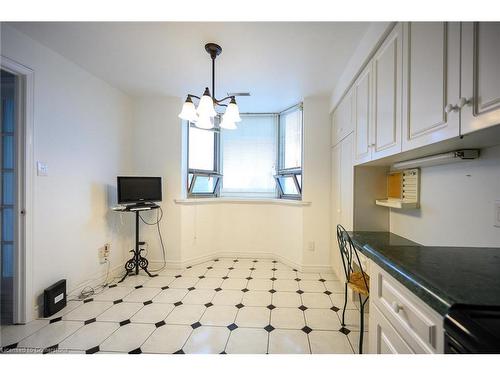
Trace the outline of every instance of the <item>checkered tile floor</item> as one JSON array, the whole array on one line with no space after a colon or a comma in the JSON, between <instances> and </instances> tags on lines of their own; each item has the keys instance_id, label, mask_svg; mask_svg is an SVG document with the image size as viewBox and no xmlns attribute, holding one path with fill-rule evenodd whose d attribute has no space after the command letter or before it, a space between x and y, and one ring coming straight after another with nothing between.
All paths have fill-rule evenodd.
<instances>
[{"instance_id":1,"label":"checkered tile floor","mask_svg":"<svg viewBox=\"0 0 500 375\"><path fill-rule=\"evenodd\" d=\"M359 336L359 311L348 301L345 329L341 329L340 319L343 300L343 286L332 273L301 273L282 263L268 259L219 258L181 270L167 269L154 278L141 275L128 277L121 283L109 286L105 291L84 301L70 301L65 309L48 319L38 319L26 325L2 327L0 344L3 352L42 353L245 353L261 354L288 353L353 353L357 351ZM365 318L365 332L369 328Z\"/></svg>"}]
</instances>

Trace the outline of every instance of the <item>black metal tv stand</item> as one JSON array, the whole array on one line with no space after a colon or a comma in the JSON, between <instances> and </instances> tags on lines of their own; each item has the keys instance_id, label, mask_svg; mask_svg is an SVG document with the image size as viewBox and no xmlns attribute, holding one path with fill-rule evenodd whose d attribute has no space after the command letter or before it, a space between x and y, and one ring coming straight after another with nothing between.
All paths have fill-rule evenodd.
<instances>
[{"instance_id":1,"label":"black metal tv stand","mask_svg":"<svg viewBox=\"0 0 500 375\"><path fill-rule=\"evenodd\" d=\"M140 215L139 217L141 211L152 210L159 209L157 208L161 207L153 203L138 203L140 204L129 205L122 209L122 211L131 212L135 212L135 249L129 250L133 254L132 258L127 261L125 265L125 274L120 281L120 284L127 276L134 275L138 275L140 269L144 270L149 277L155 277L159 275L155 274L151 274L148 270L148 266L149 262L145 257L142 257L141 253L144 249L139 248L145 243L140 241Z\"/></svg>"}]
</instances>

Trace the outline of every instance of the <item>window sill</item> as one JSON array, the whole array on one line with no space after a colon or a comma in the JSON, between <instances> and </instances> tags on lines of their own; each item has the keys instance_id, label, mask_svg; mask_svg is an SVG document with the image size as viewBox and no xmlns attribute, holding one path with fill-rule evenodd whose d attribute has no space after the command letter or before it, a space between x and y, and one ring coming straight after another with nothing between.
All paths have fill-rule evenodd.
<instances>
[{"instance_id":1,"label":"window sill","mask_svg":"<svg viewBox=\"0 0 500 375\"><path fill-rule=\"evenodd\" d=\"M276 199L248 198L192 198L190 199L175 199L174 202L181 205L193 205L216 204L255 204L262 205L269 204L273 205L296 206L308 206L312 204L309 202L298 200Z\"/></svg>"}]
</instances>

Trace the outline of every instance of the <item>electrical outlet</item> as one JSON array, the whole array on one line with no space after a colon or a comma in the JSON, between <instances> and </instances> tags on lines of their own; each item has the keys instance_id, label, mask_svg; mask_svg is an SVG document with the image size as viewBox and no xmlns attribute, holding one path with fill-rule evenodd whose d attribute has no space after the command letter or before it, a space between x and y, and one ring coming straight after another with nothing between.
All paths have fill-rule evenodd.
<instances>
[{"instance_id":1,"label":"electrical outlet","mask_svg":"<svg viewBox=\"0 0 500 375\"><path fill-rule=\"evenodd\" d=\"M315 242L313 241L309 241L308 244L308 248L307 246L308 251L312 251L311 252L315 251Z\"/></svg>"},{"instance_id":2,"label":"electrical outlet","mask_svg":"<svg viewBox=\"0 0 500 375\"><path fill-rule=\"evenodd\" d=\"M98 257L101 264L105 263L108 261L111 249L111 247L110 243L107 243L98 249Z\"/></svg>"}]
</instances>

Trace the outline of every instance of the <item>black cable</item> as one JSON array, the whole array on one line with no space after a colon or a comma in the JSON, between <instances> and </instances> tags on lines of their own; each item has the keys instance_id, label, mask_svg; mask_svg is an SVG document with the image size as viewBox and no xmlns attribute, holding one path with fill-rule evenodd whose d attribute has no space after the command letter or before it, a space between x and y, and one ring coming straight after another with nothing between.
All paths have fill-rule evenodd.
<instances>
[{"instance_id":1,"label":"black cable","mask_svg":"<svg viewBox=\"0 0 500 375\"><path fill-rule=\"evenodd\" d=\"M139 213L139 217L144 224L149 225L156 225L162 249L163 263L162 267L158 269L151 269L152 272L158 272L162 270L166 267L166 254L162 236L160 228L160 223L163 217L163 211L160 205L159 207L158 205L157 218L156 222L150 223L148 222L142 217L140 211Z\"/></svg>"}]
</instances>

